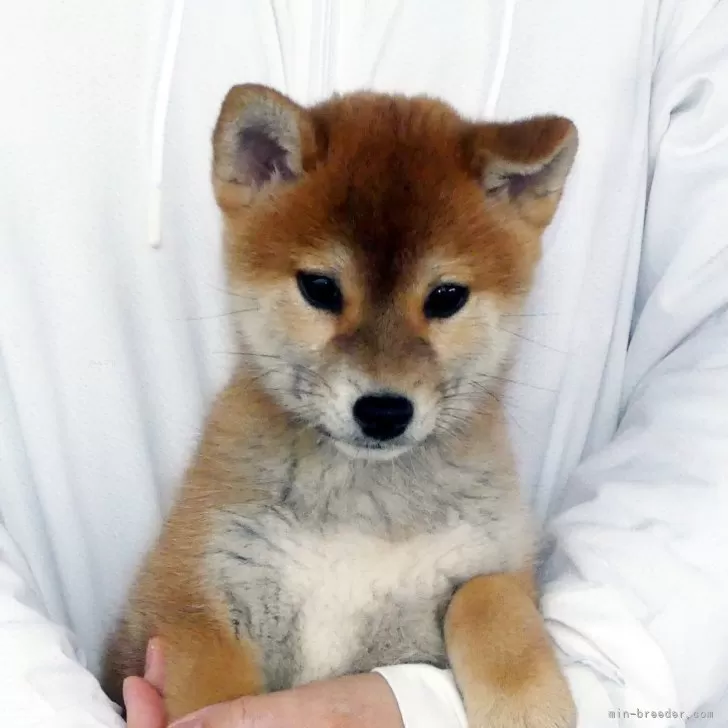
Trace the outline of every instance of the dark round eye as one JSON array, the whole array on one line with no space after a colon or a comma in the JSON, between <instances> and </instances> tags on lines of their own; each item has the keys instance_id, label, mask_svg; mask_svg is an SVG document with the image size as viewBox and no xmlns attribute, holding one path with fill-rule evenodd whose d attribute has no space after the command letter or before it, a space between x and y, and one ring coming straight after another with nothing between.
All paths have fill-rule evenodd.
<instances>
[{"instance_id":1,"label":"dark round eye","mask_svg":"<svg viewBox=\"0 0 728 728\"><path fill-rule=\"evenodd\" d=\"M424 303L424 314L427 319L445 319L451 317L461 310L468 300L470 292L468 288L462 285L450 283L443 283L434 288L428 295Z\"/></svg>"},{"instance_id":2,"label":"dark round eye","mask_svg":"<svg viewBox=\"0 0 728 728\"><path fill-rule=\"evenodd\" d=\"M333 278L317 273L297 272L297 281L299 289L304 299L314 308L336 314L341 313L343 306L343 296L338 284Z\"/></svg>"}]
</instances>

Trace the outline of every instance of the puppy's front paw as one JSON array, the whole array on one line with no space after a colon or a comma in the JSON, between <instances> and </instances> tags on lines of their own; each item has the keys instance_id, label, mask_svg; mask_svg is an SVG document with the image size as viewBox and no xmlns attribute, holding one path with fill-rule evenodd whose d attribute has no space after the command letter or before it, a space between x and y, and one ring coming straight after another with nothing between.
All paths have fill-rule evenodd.
<instances>
[{"instance_id":1,"label":"puppy's front paw","mask_svg":"<svg viewBox=\"0 0 728 728\"><path fill-rule=\"evenodd\" d=\"M576 710L569 689L560 676L555 676L549 685L534 684L514 695L495 695L473 690L466 697L466 707L469 728L573 728L576 724Z\"/></svg>"},{"instance_id":2,"label":"puppy's front paw","mask_svg":"<svg viewBox=\"0 0 728 728\"><path fill-rule=\"evenodd\" d=\"M448 656L465 703L470 728L572 728L576 722L576 710L566 680L561 671L544 624L533 598L529 574L516 572L475 578L463 586L455 595L448 610L445 626Z\"/></svg>"}]
</instances>

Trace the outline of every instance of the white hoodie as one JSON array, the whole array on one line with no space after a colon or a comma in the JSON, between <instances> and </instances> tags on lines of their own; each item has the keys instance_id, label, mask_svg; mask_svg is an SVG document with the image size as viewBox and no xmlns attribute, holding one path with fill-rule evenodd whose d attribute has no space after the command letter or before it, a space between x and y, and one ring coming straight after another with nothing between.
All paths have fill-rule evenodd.
<instances>
[{"instance_id":1,"label":"white hoodie","mask_svg":"<svg viewBox=\"0 0 728 728\"><path fill-rule=\"evenodd\" d=\"M728 125L728 3L715 0L367 0L123 0L4 2L0 20L0 727L111 728L122 723L94 680L103 638L118 610L136 565L159 525L196 438L206 408L228 373L232 360L219 251L218 218L209 187L209 133L224 92L235 82L256 81L273 85L304 103L361 87L439 95L470 116L509 119L543 111L573 117L582 143L560 212L546 237L540 277L519 337L520 359L506 400L524 489L549 537L542 608L579 706L579 728L728 726ZM460 728L463 709L449 673L422 666L383 667L409 728ZM713 711L713 716L688 720L673 714Z\"/></svg>"}]
</instances>

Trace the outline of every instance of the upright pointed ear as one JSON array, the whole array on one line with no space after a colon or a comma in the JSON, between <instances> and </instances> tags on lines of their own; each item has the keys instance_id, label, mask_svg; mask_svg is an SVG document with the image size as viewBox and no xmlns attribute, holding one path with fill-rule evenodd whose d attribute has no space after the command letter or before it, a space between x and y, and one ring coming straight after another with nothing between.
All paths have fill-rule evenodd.
<instances>
[{"instance_id":1,"label":"upright pointed ear","mask_svg":"<svg viewBox=\"0 0 728 728\"><path fill-rule=\"evenodd\" d=\"M306 109L274 90L260 85L248 84L233 87L228 93L222 105L213 135L213 180L219 204L225 209L248 205L259 192L294 181L302 175L316 155L316 136L313 122Z\"/></svg>"},{"instance_id":2,"label":"upright pointed ear","mask_svg":"<svg viewBox=\"0 0 728 728\"><path fill-rule=\"evenodd\" d=\"M553 217L578 148L578 137L575 125L568 119L554 116L533 118L511 123L473 125L466 134L465 151L472 173L480 180L487 197L511 204L525 220L540 228L545 228Z\"/></svg>"}]
</instances>

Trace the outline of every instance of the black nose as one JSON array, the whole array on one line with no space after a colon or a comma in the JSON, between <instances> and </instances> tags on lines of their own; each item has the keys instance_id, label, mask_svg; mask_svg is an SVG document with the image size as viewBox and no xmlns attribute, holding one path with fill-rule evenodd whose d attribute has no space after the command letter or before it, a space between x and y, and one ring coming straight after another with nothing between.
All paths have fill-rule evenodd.
<instances>
[{"instance_id":1,"label":"black nose","mask_svg":"<svg viewBox=\"0 0 728 728\"><path fill-rule=\"evenodd\" d=\"M365 435L377 440L384 441L392 439L404 433L411 421L415 410L410 400L404 396L385 394L361 396L353 405L353 412L354 418Z\"/></svg>"}]
</instances>

